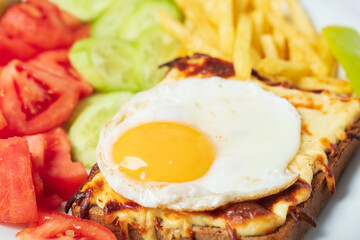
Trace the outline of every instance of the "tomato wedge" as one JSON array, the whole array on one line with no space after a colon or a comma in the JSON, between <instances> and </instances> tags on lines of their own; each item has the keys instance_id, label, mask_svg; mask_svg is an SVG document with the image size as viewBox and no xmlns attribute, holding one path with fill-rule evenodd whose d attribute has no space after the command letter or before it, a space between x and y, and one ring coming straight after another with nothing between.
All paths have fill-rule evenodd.
<instances>
[{"instance_id":1,"label":"tomato wedge","mask_svg":"<svg viewBox=\"0 0 360 240\"><path fill-rule=\"evenodd\" d=\"M2 71L0 78L0 107L8 125L4 129L0 131L0 137L5 137L17 135L27 135L39 133L53 128L63 123L70 115L79 100L79 89L73 82L37 68L29 64L16 60L12 60Z\"/></svg>"},{"instance_id":2,"label":"tomato wedge","mask_svg":"<svg viewBox=\"0 0 360 240\"><path fill-rule=\"evenodd\" d=\"M4 66L5 65L10 61L14 59L27 60L34 56L35 56L38 51L38 50L28 44L20 39L17 39L11 38L1 31L0 32L0 66Z\"/></svg>"},{"instance_id":3,"label":"tomato wedge","mask_svg":"<svg viewBox=\"0 0 360 240\"><path fill-rule=\"evenodd\" d=\"M45 196L44 191L43 177L45 169L45 134L39 134L35 135L24 136L27 141L30 153L32 165L32 172L34 188L35 189L37 206L41 208L48 209L55 209L59 207L63 201L57 194L53 194L49 196Z\"/></svg>"},{"instance_id":4,"label":"tomato wedge","mask_svg":"<svg viewBox=\"0 0 360 240\"><path fill-rule=\"evenodd\" d=\"M28 1L11 6L6 12L2 18L0 24L0 28L4 30L8 36L22 39L25 42L41 49L52 49L64 47L68 47L77 39L84 36L84 34L78 34L77 31L84 31L82 22L70 15L62 11L55 5L49 1L45 0L26 0Z\"/></svg>"},{"instance_id":5,"label":"tomato wedge","mask_svg":"<svg viewBox=\"0 0 360 240\"><path fill-rule=\"evenodd\" d=\"M0 197L0 221L3 222L19 223L31 221L35 221L37 218L37 211L36 200L31 170L31 164L30 155L27 143L25 139L17 137L13 138L5 139L0 139Z\"/></svg>"},{"instance_id":6,"label":"tomato wedge","mask_svg":"<svg viewBox=\"0 0 360 240\"><path fill-rule=\"evenodd\" d=\"M0 130L5 128L7 126L7 122L1 111L0 112Z\"/></svg>"},{"instance_id":7,"label":"tomato wedge","mask_svg":"<svg viewBox=\"0 0 360 240\"><path fill-rule=\"evenodd\" d=\"M37 57L30 61L31 64L43 70L60 77L66 78L74 82L78 87L80 92L81 98L90 95L93 91L92 86L83 79L80 75L72 66L69 60L68 56L69 50L56 50L54 51L48 51L41 54L37 56Z\"/></svg>"},{"instance_id":8,"label":"tomato wedge","mask_svg":"<svg viewBox=\"0 0 360 240\"><path fill-rule=\"evenodd\" d=\"M72 162L70 152L71 150L70 143L64 130L60 128L56 128L55 130L45 134L46 149L45 152L45 170L43 175L44 185L44 194L48 196L55 193L65 200L68 200L87 179L88 175L85 168L81 162Z\"/></svg>"},{"instance_id":9,"label":"tomato wedge","mask_svg":"<svg viewBox=\"0 0 360 240\"><path fill-rule=\"evenodd\" d=\"M78 218L64 214L56 212L44 210L39 209L38 216L39 214L39 220L36 222L30 224L29 228L26 229L18 233L16 237L21 240L30 240L63 239L70 240L74 239L95 240L116 240L115 236L110 230L99 224L91 221Z\"/></svg>"}]
</instances>

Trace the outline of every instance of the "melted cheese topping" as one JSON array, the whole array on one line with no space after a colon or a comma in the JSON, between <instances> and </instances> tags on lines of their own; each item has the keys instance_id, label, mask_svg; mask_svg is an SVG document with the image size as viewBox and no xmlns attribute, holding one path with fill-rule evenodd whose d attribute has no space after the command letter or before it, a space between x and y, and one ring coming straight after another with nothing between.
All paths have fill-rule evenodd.
<instances>
[{"instance_id":1,"label":"melted cheese topping","mask_svg":"<svg viewBox=\"0 0 360 240\"><path fill-rule=\"evenodd\" d=\"M301 116L302 122L302 131L300 148L297 154L287 167L294 173L299 174L301 179L311 185L314 174L323 169L323 165L328 161L325 152L330 146L346 138L345 129L359 118L360 110L360 102L358 98L353 98L343 99L327 93L318 94L279 87L274 87L268 86L260 82L263 88L274 93L279 96L287 99L297 110ZM108 215L108 221L111 222L117 218L125 230L127 229L126 225L130 224L143 231L144 239L153 239L155 233L156 217L162 219L162 231L165 235L171 229L178 229L177 234L184 236L190 236L189 229L193 226L203 226L218 227L225 230L229 219L223 215L217 216L211 215L206 212L176 212L167 210L147 208L142 208L136 210L127 208L120 211L115 211ZM294 197L290 200L286 198L280 198L274 202L267 213L256 215L251 218L240 221L231 221L232 227L236 230L238 235L260 235L272 232L277 228L285 223L289 206L295 206L307 200L311 193L311 187L301 187L294 193ZM94 179L85 185L82 190L84 191L89 188L94 189L90 204L97 205L102 208L106 209L106 204L112 201L120 203L125 203L129 201L113 191L106 183L102 174L97 174ZM165 81L170 82L179 80L183 77L178 70L172 69ZM97 182L103 182L103 189L96 189Z\"/></svg>"},{"instance_id":2,"label":"melted cheese topping","mask_svg":"<svg viewBox=\"0 0 360 240\"><path fill-rule=\"evenodd\" d=\"M142 232L144 240L150 240L155 239L155 231L158 219L162 220L160 232L166 236L174 233L173 230L177 229L178 236L190 237L192 226L213 227L225 229L229 221L240 235L251 235L266 234L275 230L279 225L283 224L283 220L275 214L263 208L246 217L241 219L237 219L236 209L231 209L220 214L210 214L207 212L181 212L163 209L149 208L139 206L132 208L129 203L134 203L116 193L107 183L102 173L98 173L91 181L84 185L81 191L85 191L91 188L93 195L90 200L90 204L98 206L104 210L104 218L107 222L111 223L115 221L119 222L125 234L127 235L128 223ZM242 209L248 209L253 203L247 203ZM108 209L116 209L114 212ZM235 215L232 218L231 214Z\"/></svg>"}]
</instances>

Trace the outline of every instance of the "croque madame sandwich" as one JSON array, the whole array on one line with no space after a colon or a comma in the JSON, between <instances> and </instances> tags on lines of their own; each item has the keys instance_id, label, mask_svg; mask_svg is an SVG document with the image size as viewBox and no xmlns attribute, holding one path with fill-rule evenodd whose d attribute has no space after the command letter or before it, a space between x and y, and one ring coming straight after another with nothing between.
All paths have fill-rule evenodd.
<instances>
[{"instance_id":1,"label":"croque madame sandwich","mask_svg":"<svg viewBox=\"0 0 360 240\"><path fill-rule=\"evenodd\" d=\"M359 144L360 122L360 98L335 95L328 91L303 91L287 83L274 83L260 76L254 70L252 79L247 81L235 81L233 64L204 55L195 55L191 58L181 58L169 63L170 69L163 83L152 89L139 93L122 106L118 114L102 130L97 151L98 164L93 167L89 179L67 203L66 211L72 210L73 215L100 223L114 232L118 239L301 239L310 225L316 226L315 218L331 194L335 194L335 182Z\"/></svg>"}]
</instances>

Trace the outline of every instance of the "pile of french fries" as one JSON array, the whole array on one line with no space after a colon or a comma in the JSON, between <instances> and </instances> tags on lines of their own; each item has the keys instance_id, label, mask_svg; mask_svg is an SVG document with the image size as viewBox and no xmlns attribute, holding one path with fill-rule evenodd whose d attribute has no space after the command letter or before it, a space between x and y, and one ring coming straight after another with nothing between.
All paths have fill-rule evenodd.
<instances>
[{"instance_id":1,"label":"pile of french fries","mask_svg":"<svg viewBox=\"0 0 360 240\"><path fill-rule=\"evenodd\" d=\"M305 90L324 89L340 94L352 94L352 88L346 80L336 78L338 65L324 36L318 34L298 0L175 0L185 16L184 22L179 22L163 11L159 11L160 21L165 30L178 40L189 56L196 52L203 53L229 61L233 62L237 80L246 80L251 78L252 69L258 70L259 74L275 82L286 81L292 83Z\"/></svg>"}]
</instances>

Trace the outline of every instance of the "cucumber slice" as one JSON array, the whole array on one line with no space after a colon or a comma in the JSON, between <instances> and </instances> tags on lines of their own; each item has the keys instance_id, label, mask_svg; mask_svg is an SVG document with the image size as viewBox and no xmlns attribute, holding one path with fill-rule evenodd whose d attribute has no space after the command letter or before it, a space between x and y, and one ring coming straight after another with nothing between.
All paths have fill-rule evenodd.
<instances>
[{"instance_id":1,"label":"cucumber slice","mask_svg":"<svg viewBox=\"0 0 360 240\"><path fill-rule=\"evenodd\" d=\"M130 1L126 0L118 0L113 2L110 7L99 16L96 20L92 22L91 31L91 36L102 38L116 38L119 30L122 29L125 24L127 24L127 20L140 2L145 0L134 0Z\"/></svg>"},{"instance_id":2,"label":"cucumber slice","mask_svg":"<svg viewBox=\"0 0 360 240\"><path fill-rule=\"evenodd\" d=\"M74 44L69 54L69 57L72 64L87 81L98 91L116 91L121 90L136 91L139 89L138 84L138 70L136 58L136 51L134 45L124 41L118 40L98 39L91 38L87 39L81 40Z\"/></svg>"},{"instance_id":3,"label":"cucumber slice","mask_svg":"<svg viewBox=\"0 0 360 240\"><path fill-rule=\"evenodd\" d=\"M70 13L80 19L84 21L89 21L94 19L109 6L114 0L61 0L50 0L57 5L62 9Z\"/></svg>"},{"instance_id":4,"label":"cucumber slice","mask_svg":"<svg viewBox=\"0 0 360 240\"><path fill-rule=\"evenodd\" d=\"M112 119L112 118L118 111L121 105L130 98L133 94L129 92L112 92L114 93L98 94L94 95L81 101L81 111L74 121L69 130L69 137L72 148L72 158L73 160L82 162L86 167L92 167L96 162L96 149L99 138L99 134L103 126Z\"/></svg>"},{"instance_id":5,"label":"cucumber slice","mask_svg":"<svg viewBox=\"0 0 360 240\"><path fill-rule=\"evenodd\" d=\"M352 86L358 96L360 96L360 37L359 33L355 30L348 27L336 26L330 26L323 29L324 34L329 43L331 49L337 60L340 62L346 73L347 78L349 79Z\"/></svg>"},{"instance_id":6,"label":"cucumber slice","mask_svg":"<svg viewBox=\"0 0 360 240\"><path fill-rule=\"evenodd\" d=\"M102 94L99 93L99 94L92 95L92 96L81 99L77 104L75 108L72 112L70 116L67 120L62 126L67 132L71 129L70 128L76 120L84 110L86 108L91 105L96 103L98 100L100 98L107 93ZM108 94L112 94L110 93L108 93Z\"/></svg>"},{"instance_id":7,"label":"cucumber slice","mask_svg":"<svg viewBox=\"0 0 360 240\"><path fill-rule=\"evenodd\" d=\"M139 83L142 90L150 88L154 86L162 80L168 68L159 68L158 66L171 60L176 57L179 44L174 38L167 33L159 26L154 26L142 32L138 39L137 43L139 56L138 60L141 64L141 68L142 76Z\"/></svg>"},{"instance_id":8,"label":"cucumber slice","mask_svg":"<svg viewBox=\"0 0 360 240\"><path fill-rule=\"evenodd\" d=\"M158 10L162 9L167 12L172 16L177 19L181 20L181 13L179 9L172 1L166 0L154 0L150 1L145 1L139 4L136 8L134 12L127 20L122 29L118 32L117 39L133 40L137 39L141 32L150 27L154 25L159 25Z\"/></svg>"}]
</instances>

